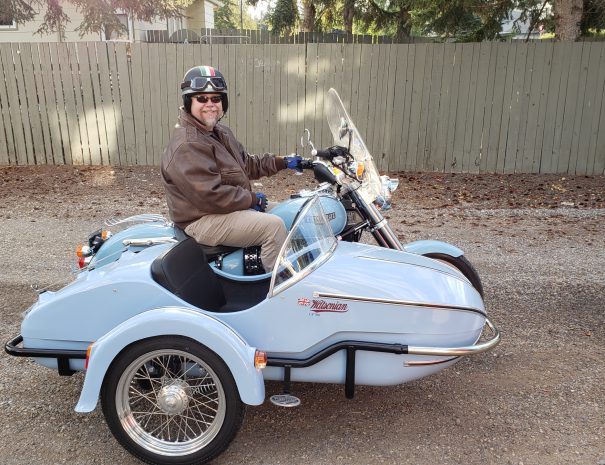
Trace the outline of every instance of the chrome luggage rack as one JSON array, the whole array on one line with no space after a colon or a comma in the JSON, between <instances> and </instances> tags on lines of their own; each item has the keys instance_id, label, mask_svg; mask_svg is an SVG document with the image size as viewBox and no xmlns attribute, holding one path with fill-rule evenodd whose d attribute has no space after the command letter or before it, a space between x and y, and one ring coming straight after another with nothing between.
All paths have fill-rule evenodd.
<instances>
[{"instance_id":1,"label":"chrome luggage rack","mask_svg":"<svg viewBox=\"0 0 605 465\"><path fill-rule=\"evenodd\" d=\"M157 214L140 214L121 219L112 218L105 221L105 226L112 227L120 225L140 223L156 222L160 222L167 225L172 223L166 219L163 215Z\"/></svg>"}]
</instances>

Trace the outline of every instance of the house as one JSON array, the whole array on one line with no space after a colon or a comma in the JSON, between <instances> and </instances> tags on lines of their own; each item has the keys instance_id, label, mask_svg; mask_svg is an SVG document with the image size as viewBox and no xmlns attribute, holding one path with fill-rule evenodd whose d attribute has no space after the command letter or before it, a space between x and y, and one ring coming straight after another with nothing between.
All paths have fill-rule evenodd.
<instances>
[{"instance_id":1,"label":"house","mask_svg":"<svg viewBox=\"0 0 605 465\"><path fill-rule=\"evenodd\" d=\"M202 28L214 28L214 10L223 4L218 0L196 0L189 7L185 9L181 18L160 19L151 22L137 21L125 14L118 13L119 20L127 27L127 32L115 31L109 33L109 38L105 33L95 34L86 34L81 37L76 29L82 21L82 15L75 6L68 2L64 2L63 10L70 20L66 26L64 38L57 32L49 34L35 34L43 21L44 11L40 11L33 20L25 24L19 24L7 21L0 23L0 42L66 42L110 40L115 41L140 42L158 42L173 41L178 42L199 40L199 35Z\"/></svg>"}]
</instances>

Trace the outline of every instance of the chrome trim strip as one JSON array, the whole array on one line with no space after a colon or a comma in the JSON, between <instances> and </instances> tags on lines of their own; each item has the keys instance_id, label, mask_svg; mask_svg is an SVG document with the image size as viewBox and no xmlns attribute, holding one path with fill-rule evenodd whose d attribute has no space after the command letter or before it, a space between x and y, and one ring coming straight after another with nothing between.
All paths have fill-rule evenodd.
<instances>
[{"instance_id":1,"label":"chrome trim strip","mask_svg":"<svg viewBox=\"0 0 605 465\"><path fill-rule=\"evenodd\" d=\"M456 356L452 357L450 357L446 359L438 360L413 361L409 361L405 362L404 366L408 367L419 366L427 366L440 364L449 362L458 358L460 358Z\"/></svg>"},{"instance_id":2,"label":"chrome trim strip","mask_svg":"<svg viewBox=\"0 0 605 465\"><path fill-rule=\"evenodd\" d=\"M344 300L362 302L395 305L419 307L450 310L463 311L478 313L485 317L487 316L483 311L477 308L453 305L422 302L408 301L398 300L392 299L376 298L338 294L319 292L315 291L312 296L315 298L322 298L338 300Z\"/></svg>"},{"instance_id":3,"label":"chrome trim strip","mask_svg":"<svg viewBox=\"0 0 605 465\"><path fill-rule=\"evenodd\" d=\"M438 272L452 277L460 280L466 283L470 283L466 277L454 266L444 261L440 261L440 263L446 265L451 268L452 272L448 272L441 270L436 269L428 266L416 264L412 264L405 262L398 261L382 258L365 256L363 255L358 255L357 258L375 261L378 261L402 265L409 265L423 268ZM414 255L412 252L402 251ZM437 260L427 257L425 257L433 260ZM416 255L423 257L423 255Z\"/></svg>"},{"instance_id":4,"label":"chrome trim strip","mask_svg":"<svg viewBox=\"0 0 605 465\"><path fill-rule=\"evenodd\" d=\"M174 237L170 237L166 237L144 238L130 239L126 239L122 241L124 246L150 246L159 244L174 243L178 242Z\"/></svg>"}]
</instances>

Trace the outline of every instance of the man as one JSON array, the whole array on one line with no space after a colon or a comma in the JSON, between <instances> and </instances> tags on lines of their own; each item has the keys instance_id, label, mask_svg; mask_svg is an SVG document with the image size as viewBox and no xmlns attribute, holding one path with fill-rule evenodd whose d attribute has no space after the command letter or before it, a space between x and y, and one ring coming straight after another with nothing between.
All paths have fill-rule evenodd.
<instances>
[{"instance_id":1,"label":"man","mask_svg":"<svg viewBox=\"0 0 605 465\"><path fill-rule=\"evenodd\" d=\"M222 74L211 66L199 66L188 70L181 84L183 103L175 130L161 160L161 171L171 220L199 243L211 246L222 245L241 247L261 245L261 260L266 272L272 270L287 233L284 223L278 216L266 213L267 199L263 193L251 191L251 180L272 175L287 167L301 172L301 157L276 157L270 154L260 156L248 154L236 139L229 128L219 123L228 108L227 84Z\"/></svg>"}]
</instances>

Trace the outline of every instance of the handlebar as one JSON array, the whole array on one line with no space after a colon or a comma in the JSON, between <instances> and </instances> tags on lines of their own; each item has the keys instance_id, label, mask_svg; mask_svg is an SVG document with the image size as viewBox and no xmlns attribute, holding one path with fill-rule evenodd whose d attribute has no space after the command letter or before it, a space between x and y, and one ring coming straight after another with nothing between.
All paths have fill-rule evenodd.
<instances>
[{"instance_id":1,"label":"handlebar","mask_svg":"<svg viewBox=\"0 0 605 465\"><path fill-rule=\"evenodd\" d=\"M311 152L312 155L321 158L331 160L336 157L341 156L346 157L349 153L347 148L336 145L325 149L313 149Z\"/></svg>"}]
</instances>

